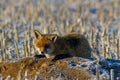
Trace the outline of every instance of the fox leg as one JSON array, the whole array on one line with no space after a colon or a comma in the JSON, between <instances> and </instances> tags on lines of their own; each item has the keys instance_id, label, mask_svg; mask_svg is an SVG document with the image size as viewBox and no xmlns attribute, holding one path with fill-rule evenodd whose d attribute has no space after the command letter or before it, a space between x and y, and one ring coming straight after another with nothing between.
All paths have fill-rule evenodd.
<instances>
[{"instance_id":1,"label":"fox leg","mask_svg":"<svg viewBox=\"0 0 120 80\"><path fill-rule=\"evenodd\" d=\"M46 56L44 55L35 55L34 57L34 61L36 61L40 58L46 58Z\"/></svg>"},{"instance_id":2,"label":"fox leg","mask_svg":"<svg viewBox=\"0 0 120 80\"><path fill-rule=\"evenodd\" d=\"M52 60L53 61L55 61L66 58L70 58L73 57L69 54L58 54L60 55L56 55Z\"/></svg>"},{"instance_id":3,"label":"fox leg","mask_svg":"<svg viewBox=\"0 0 120 80\"><path fill-rule=\"evenodd\" d=\"M43 55L35 55L34 58L45 58L47 56Z\"/></svg>"},{"instance_id":4,"label":"fox leg","mask_svg":"<svg viewBox=\"0 0 120 80\"><path fill-rule=\"evenodd\" d=\"M34 55L33 60L33 62L29 65L31 66L35 64L37 61L38 63L38 59L41 58L45 58L47 56L43 55Z\"/></svg>"}]
</instances>

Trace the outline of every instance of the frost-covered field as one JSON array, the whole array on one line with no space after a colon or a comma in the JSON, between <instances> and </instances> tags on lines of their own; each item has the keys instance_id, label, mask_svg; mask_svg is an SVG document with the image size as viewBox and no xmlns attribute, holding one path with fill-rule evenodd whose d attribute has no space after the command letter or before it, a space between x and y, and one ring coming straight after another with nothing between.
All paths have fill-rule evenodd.
<instances>
[{"instance_id":1,"label":"frost-covered field","mask_svg":"<svg viewBox=\"0 0 120 80\"><path fill-rule=\"evenodd\" d=\"M55 33L59 35L63 35L72 32L76 32L85 35L89 42L92 48L92 53L99 55L99 57L97 60L101 61L101 60L105 62L109 67L113 67L118 66L120 65L119 61L115 64L114 61L108 61L107 63L106 61L106 57L107 58L115 60L120 60L120 0L68 0L0 0L0 62L8 60L12 61L17 60L24 57L31 56L32 56L37 53L36 50L33 45L34 34L32 30L37 29L43 33ZM115 70L110 70L111 73L107 73L105 74L109 74L114 77L113 72ZM120 76L116 76L115 75L116 79L120 80Z\"/></svg>"}]
</instances>

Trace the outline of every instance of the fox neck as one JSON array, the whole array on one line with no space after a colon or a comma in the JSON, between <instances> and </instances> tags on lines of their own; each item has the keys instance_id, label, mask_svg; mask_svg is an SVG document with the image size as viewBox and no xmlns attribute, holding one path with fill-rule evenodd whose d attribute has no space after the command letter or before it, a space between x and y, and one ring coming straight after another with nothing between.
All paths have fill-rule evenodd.
<instances>
[{"instance_id":1,"label":"fox neck","mask_svg":"<svg viewBox=\"0 0 120 80\"><path fill-rule=\"evenodd\" d=\"M63 51L65 49L64 38L59 36L58 36L55 43L54 42L55 50L59 55L59 52Z\"/></svg>"},{"instance_id":2,"label":"fox neck","mask_svg":"<svg viewBox=\"0 0 120 80\"><path fill-rule=\"evenodd\" d=\"M56 44L53 46L58 47L58 44L59 46L63 44L61 44L62 42L62 37L58 36L54 44Z\"/></svg>"}]
</instances>

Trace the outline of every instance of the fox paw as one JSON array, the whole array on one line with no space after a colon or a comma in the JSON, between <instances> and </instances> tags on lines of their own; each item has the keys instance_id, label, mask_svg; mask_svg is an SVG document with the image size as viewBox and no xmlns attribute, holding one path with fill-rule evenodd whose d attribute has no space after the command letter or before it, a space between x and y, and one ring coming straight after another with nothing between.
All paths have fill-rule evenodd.
<instances>
[{"instance_id":1,"label":"fox paw","mask_svg":"<svg viewBox=\"0 0 120 80\"><path fill-rule=\"evenodd\" d=\"M35 55L34 58L35 63L37 61L38 61L39 58L45 58L47 56L43 55Z\"/></svg>"}]
</instances>

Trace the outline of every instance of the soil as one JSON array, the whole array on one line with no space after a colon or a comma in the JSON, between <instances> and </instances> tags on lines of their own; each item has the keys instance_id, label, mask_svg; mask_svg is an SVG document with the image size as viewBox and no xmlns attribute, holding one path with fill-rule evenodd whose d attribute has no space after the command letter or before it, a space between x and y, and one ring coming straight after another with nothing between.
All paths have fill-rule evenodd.
<instances>
[{"instance_id":1,"label":"soil","mask_svg":"<svg viewBox=\"0 0 120 80\"><path fill-rule=\"evenodd\" d=\"M6 78L8 76L10 76L16 80L18 80L18 73L22 72L22 77L25 78L25 72L29 72L28 73L26 77L29 79L27 80L31 80L35 79L35 75L38 74L42 80L46 79L48 80L52 78L55 79L61 78L65 80L73 80L77 79L82 80L89 80L95 77L96 76L94 76L90 74L89 73L89 72L81 68L78 69L73 67L73 66L68 65L67 61L72 61L76 62L81 61L81 62L86 61L79 58L68 58L60 60L54 61L53 62L51 58L46 59L44 58L39 59L36 61L31 57L26 57L28 58L23 58L15 62L2 62L0 65L0 74Z\"/></svg>"}]
</instances>

